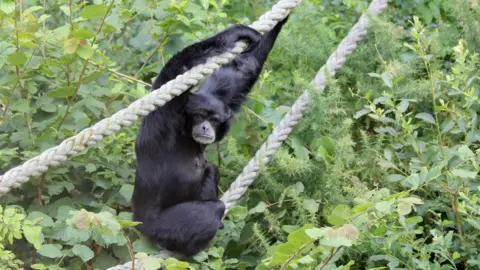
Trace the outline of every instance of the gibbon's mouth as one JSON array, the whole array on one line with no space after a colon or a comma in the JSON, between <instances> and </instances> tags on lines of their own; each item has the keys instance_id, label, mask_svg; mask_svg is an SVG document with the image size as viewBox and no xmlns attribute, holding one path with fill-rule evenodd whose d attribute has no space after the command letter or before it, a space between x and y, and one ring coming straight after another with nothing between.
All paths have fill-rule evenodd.
<instances>
[{"instance_id":1,"label":"gibbon's mouth","mask_svg":"<svg viewBox=\"0 0 480 270\"><path fill-rule=\"evenodd\" d=\"M199 143L204 144L209 144L214 142L215 138L212 136L205 134L194 134L193 139Z\"/></svg>"}]
</instances>

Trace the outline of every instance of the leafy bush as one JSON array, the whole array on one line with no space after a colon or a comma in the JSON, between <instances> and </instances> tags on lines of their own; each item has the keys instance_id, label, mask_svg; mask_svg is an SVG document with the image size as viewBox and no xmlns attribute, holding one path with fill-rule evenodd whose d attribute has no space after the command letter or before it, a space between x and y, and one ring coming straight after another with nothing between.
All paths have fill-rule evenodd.
<instances>
[{"instance_id":1,"label":"leafy bush","mask_svg":"<svg viewBox=\"0 0 480 270\"><path fill-rule=\"evenodd\" d=\"M156 248L134 229L129 205L133 189L135 162L133 143L137 132L137 126L127 128L3 196L0 211L0 269L104 269L139 257L146 269L156 269L162 264L170 269L480 269L480 248L479 121L480 64L477 53L480 49L480 9L476 0L393 0L384 16L373 19L370 33L323 93L310 88L309 81L355 22L369 1L326 1L308 0L298 7L280 35L261 76L226 140L208 150L208 158L219 166L221 175L220 189L225 191L304 88L312 92L313 102L306 116L237 206L230 211L212 246L187 261L148 258L147 254L156 254ZM152 80L172 54L189 44L224 29L229 23L250 23L272 5L271 1L204 0L192 1L70 1L3 0L0 4L0 171L4 172L117 111L145 94Z\"/></svg>"}]
</instances>

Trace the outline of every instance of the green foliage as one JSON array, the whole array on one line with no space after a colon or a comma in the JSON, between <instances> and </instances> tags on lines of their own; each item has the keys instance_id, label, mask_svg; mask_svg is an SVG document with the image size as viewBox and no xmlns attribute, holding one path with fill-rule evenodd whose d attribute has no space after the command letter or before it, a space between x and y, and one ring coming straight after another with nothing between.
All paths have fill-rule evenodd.
<instances>
[{"instance_id":1,"label":"green foliage","mask_svg":"<svg viewBox=\"0 0 480 270\"><path fill-rule=\"evenodd\" d=\"M479 120L480 65L477 53L480 49L480 9L476 0L393 0L384 16L372 18L371 31L324 91L313 90L309 82L370 1L362 0L325 1L307 0L297 8L282 31L249 100L236 119L229 136L216 147L208 147L208 158L220 167L220 190L225 191L302 92L310 91L313 101L306 115L268 166L262 167L260 177L227 216L212 246L188 260L149 258L157 251L154 245L134 229L130 207L135 171L134 141L137 131L136 125L125 129L16 189L3 198L0 210L0 269L104 269L137 258L144 269L156 269L163 264L168 269L473 269L480 268L480 184ZM0 172L6 171L119 110L147 93L151 81L170 57L185 46L224 29L230 23L250 23L272 6L271 1L208 0L185 1L72 1L0 0Z\"/></svg>"}]
</instances>

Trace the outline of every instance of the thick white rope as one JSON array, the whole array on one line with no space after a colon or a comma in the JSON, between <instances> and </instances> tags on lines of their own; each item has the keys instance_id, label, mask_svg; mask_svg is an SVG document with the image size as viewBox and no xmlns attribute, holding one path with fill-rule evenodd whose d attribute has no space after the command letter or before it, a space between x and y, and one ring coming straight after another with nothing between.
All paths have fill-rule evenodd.
<instances>
[{"instance_id":1,"label":"thick white rope","mask_svg":"<svg viewBox=\"0 0 480 270\"><path fill-rule=\"evenodd\" d=\"M49 167L58 165L66 161L68 157L77 155L87 147L94 145L106 136L109 136L119 131L122 126L129 126L141 116L146 115L169 101L197 84L205 77L211 74L223 65L231 61L235 56L243 51L247 45L245 42L237 42L235 47L229 52L210 58L206 63L194 67L185 73L178 76L164 85L160 88L153 91L144 97L136 101L126 108L116 113L110 117L102 120L93 126L85 129L76 135L63 141L59 145L45 151L37 157L32 158L21 165L11 169L2 176L0 176L0 196L7 194L12 188L16 188L28 181L30 177L38 176L47 171ZM272 8L272 9L264 14L255 22L249 26L262 33L269 31L279 22L288 16L292 9L299 4L302 0L279 0Z\"/></svg>"},{"instance_id":2,"label":"thick white rope","mask_svg":"<svg viewBox=\"0 0 480 270\"><path fill-rule=\"evenodd\" d=\"M280 147L283 142L302 117L310 102L311 98L308 91L304 91L302 95L298 98L290 110L280 122L266 141L256 153L237 178L231 185L229 190L225 193L222 199L226 205L225 216L236 203L243 195L259 174L261 168L260 164L266 165L271 159L273 155ZM315 87L322 90L326 87L327 81L326 70L332 78L338 69L343 66L347 58L353 51L357 47L357 43L366 36L368 27L368 19L366 14L362 14L359 20L353 27L337 48L328 59L326 63L318 72L312 84ZM367 10L374 15L381 13L386 9L388 0L373 0ZM106 269L109 270L131 270L132 261ZM164 249L158 254L150 256L153 258L167 258L175 255ZM142 261L137 259L135 262L135 269L142 269Z\"/></svg>"},{"instance_id":3,"label":"thick white rope","mask_svg":"<svg viewBox=\"0 0 480 270\"><path fill-rule=\"evenodd\" d=\"M225 215L237 202L241 198L248 188L258 176L260 172L260 168L269 163L273 155L280 147L282 143L288 136L292 130L303 116L303 114L310 104L311 98L308 91L304 91L302 95L297 99L290 110L275 128L267 140L256 153L255 155L244 168L242 172L231 185L228 191L224 193L222 199L226 205ZM314 87L322 90L326 87L327 81L327 70L329 76L333 77L338 69L343 66L347 58L353 51L357 47L357 43L366 36L369 22L366 14L362 14L359 20L353 27L334 52L328 59L326 63L318 72L312 83ZM367 10L375 16L385 10L387 6L387 0L373 0Z\"/></svg>"}]
</instances>

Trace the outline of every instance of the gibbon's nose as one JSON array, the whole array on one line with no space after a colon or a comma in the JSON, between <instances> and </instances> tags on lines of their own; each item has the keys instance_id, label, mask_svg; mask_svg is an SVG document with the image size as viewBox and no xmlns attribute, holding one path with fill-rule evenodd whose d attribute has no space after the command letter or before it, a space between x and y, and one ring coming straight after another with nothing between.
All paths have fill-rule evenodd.
<instances>
[{"instance_id":1,"label":"gibbon's nose","mask_svg":"<svg viewBox=\"0 0 480 270\"><path fill-rule=\"evenodd\" d=\"M206 125L203 125L202 127L204 132L208 131L209 129L210 128Z\"/></svg>"}]
</instances>

